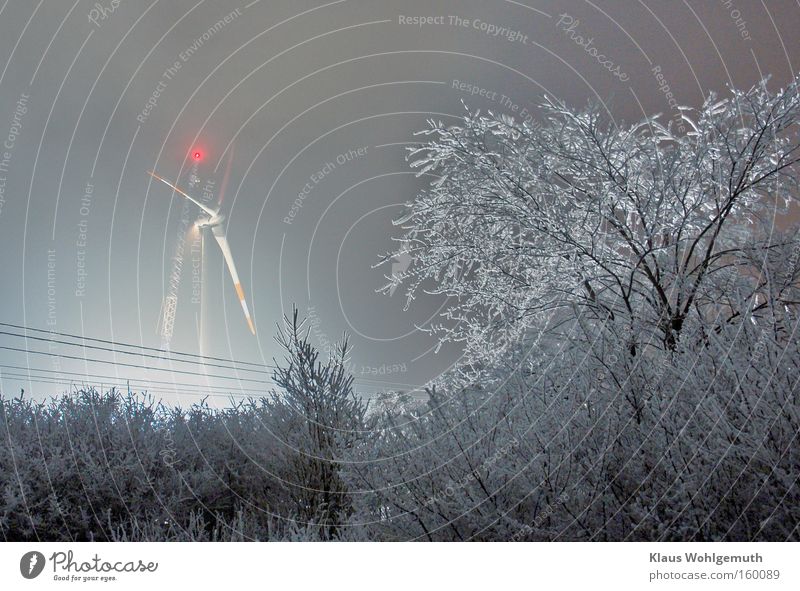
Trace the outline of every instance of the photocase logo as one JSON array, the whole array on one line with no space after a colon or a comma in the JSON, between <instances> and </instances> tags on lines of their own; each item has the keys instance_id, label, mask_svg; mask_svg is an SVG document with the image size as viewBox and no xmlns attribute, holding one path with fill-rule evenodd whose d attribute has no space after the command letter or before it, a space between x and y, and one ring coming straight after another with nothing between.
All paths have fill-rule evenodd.
<instances>
[{"instance_id":1,"label":"photocase logo","mask_svg":"<svg viewBox=\"0 0 800 591\"><path fill-rule=\"evenodd\" d=\"M45 558L43 554L37 551L30 551L23 555L20 561L20 571L23 577L27 579L33 579L40 575L45 566Z\"/></svg>"}]
</instances>

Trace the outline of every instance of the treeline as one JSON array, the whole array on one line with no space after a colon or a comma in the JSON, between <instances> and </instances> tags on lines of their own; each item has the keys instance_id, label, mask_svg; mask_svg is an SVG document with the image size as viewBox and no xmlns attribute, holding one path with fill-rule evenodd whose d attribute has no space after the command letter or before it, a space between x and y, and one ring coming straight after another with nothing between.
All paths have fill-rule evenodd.
<instances>
[{"instance_id":1,"label":"treeline","mask_svg":"<svg viewBox=\"0 0 800 591\"><path fill-rule=\"evenodd\" d=\"M6 541L133 540L793 540L799 539L800 409L797 397L800 354L796 340L780 342L748 322L693 349L643 356L634 363L623 352L604 349L604 363L574 350L566 354L538 353L510 360L493 388L475 386L431 391L429 401L417 405L389 395L372 411L354 394L340 355L323 364L296 324L289 323L287 360L277 374L282 387L272 395L216 410L203 402L184 410L162 406L145 395L83 390L44 402L3 398L0 407L0 532Z\"/></svg>"},{"instance_id":2,"label":"treeline","mask_svg":"<svg viewBox=\"0 0 800 591\"><path fill-rule=\"evenodd\" d=\"M344 341L330 359L323 362L302 331L296 312L277 337L286 352L286 360L273 375L279 389L261 398L243 401L220 411L203 402L186 409L167 407L145 395L85 389L40 403L27 398L0 398L0 534L7 541L34 540L210 540L337 539L347 536L337 526L353 512L338 459L355 444L367 422L365 403L353 393L352 378L343 370L349 346Z\"/></svg>"}]
</instances>

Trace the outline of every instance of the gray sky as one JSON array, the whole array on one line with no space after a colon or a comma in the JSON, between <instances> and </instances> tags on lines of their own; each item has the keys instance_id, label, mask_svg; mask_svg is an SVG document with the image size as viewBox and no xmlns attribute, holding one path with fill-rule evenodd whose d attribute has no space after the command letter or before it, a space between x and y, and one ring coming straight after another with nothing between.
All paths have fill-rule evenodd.
<instances>
[{"instance_id":1,"label":"gray sky","mask_svg":"<svg viewBox=\"0 0 800 591\"><path fill-rule=\"evenodd\" d=\"M404 146L430 117L447 122L462 112L461 104L513 114L532 113L543 92L580 106L588 100L604 101L612 118L627 122L658 111L673 116L668 90L679 104L697 105L708 91L750 85L768 73L778 87L800 68L800 8L795 1L523 1L230 1L226 0L78 1L4 2L0 15L0 160L0 322L158 347L157 325L184 204L145 174L150 168L189 187L193 150L202 150L194 193L219 193L231 145L234 152L223 208L228 217L228 237L259 334L250 336L217 246L208 242L203 349L196 328L201 309L193 293L197 257L187 245L172 349L254 362L273 361L275 325L294 303L314 319L313 338L323 346L349 331L355 348L351 361L359 390L368 393L383 388L406 388L429 380L458 360L457 346L434 353L435 340L414 328L426 322L444 302L434 298L419 300L406 312L402 291L389 296L374 293L392 267L371 268L400 232L390 223L428 180L415 178L405 161ZM64 385L18 382L18 374L50 375L56 382L85 381L67 372L113 376L92 382L160 380L192 384L204 383L195 365L175 364L188 374L174 374L0 349L0 387L10 396L23 386L37 395L65 390ZM0 346L111 360L109 353L0 335ZM164 362L117 354L116 361L168 368ZM208 380L214 387L259 388L259 383ZM196 399L197 386L179 385L183 404ZM162 396L176 386L150 384L150 390Z\"/></svg>"}]
</instances>

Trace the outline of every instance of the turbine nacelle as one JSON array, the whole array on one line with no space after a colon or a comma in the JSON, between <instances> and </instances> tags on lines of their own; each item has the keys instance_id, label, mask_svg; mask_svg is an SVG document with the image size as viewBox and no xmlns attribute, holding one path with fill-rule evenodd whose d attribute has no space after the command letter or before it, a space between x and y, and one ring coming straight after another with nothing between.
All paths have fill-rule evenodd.
<instances>
[{"instance_id":1,"label":"turbine nacelle","mask_svg":"<svg viewBox=\"0 0 800 591\"><path fill-rule=\"evenodd\" d=\"M220 225L224 222L226 218L223 214L218 213L213 216L198 219L195 223L195 226L199 229L213 228Z\"/></svg>"},{"instance_id":2,"label":"turbine nacelle","mask_svg":"<svg viewBox=\"0 0 800 591\"><path fill-rule=\"evenodd\" d=\"M195 227L201 230L209 227L221 251L232 280L249 329L253 335L257 334L246 303L244 291L240 282L234 262L232 253L226 237L226 232L224 222L226 217L220 213L219 208L213 209L185 192L169 181L150 171L151 176L169 187L174 191L199 207L208 217L201 218L195 223Z\"/></svg>"}]
</instances>

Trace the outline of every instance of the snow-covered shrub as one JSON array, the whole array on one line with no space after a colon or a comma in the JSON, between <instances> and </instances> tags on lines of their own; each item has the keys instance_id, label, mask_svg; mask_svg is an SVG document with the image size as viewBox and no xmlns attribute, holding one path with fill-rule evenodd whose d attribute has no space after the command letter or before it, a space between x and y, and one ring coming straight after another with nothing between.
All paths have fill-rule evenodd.
<instances>
[{"instance_id":1,"label":"snow-covered shrub","mask_svg":"<svg viewBox=\"0 0 800 591\"><path fill-rule=\"evenodd\" d=\"M295 316L281 335L288 354L284 365L279 365L274 378L280 389L266 397L233 403L228 408L212 409L204 400L187 409L164 407L146 396L114 391L99 393L89 388L38 403L26 398L0 399L0 538L8 540L156 540L319 539L355 539L359 527L348 526L351 507L348 489L339 476L341 454L368 433L365 403L352 393L352 378L345 371L346 346L325 365L303 334Z\"/></svg>"},{"instance_id":2,"label":"snow-covered shrub","mask_svg":"<svg viewBox=\"0 0 800 591\"><path fill-rule=\"evenodd\" d=\"M596 106L577 111L553 99L544 102L544 124L518 123L504 115L469 113L452 128L431 120L428 143L413 151L414 166L440 178L408 204L398 254L412 255L408 270L391 275L386 291L405 285L409 304L421 290L448 296L442 320L426 327L442 339L464 342L466 363L438 381L427 408L402 423L390 424L347 470L353 484L375 495L360 495L359 518L380 539L599 540L798 539L798 487L798 309L800 302L800 240L782 219L798 196L800 89L797 78L783 90L770 92L766 81L723 99L711 95L697 112L682 108L689 132L681 135L652 117L633 125L613 125Z\"/></svg>"},{"instance_id":3,"label":"snow-covered shrub","mask_svg":"<svg viewBox=\"0 0 800 591\"><path fill-rule=\"evenodd\" d=\"M362 463L349 465L353 484L375 494L361 495L357 522L365 523L371 538L399 540L797 540L800 506L797 476L800 472L798 374L800 355L797 339L779 341L748 320L694 344L674 351L652 350L631 362L624 346L604 349L605 358L577 348L554 354L542 350L510 367L505 379L484 387L475 385L433 392L427 409L413 421L385 431L377 443L361 451Z\"/></svg>"}]
</instances>

